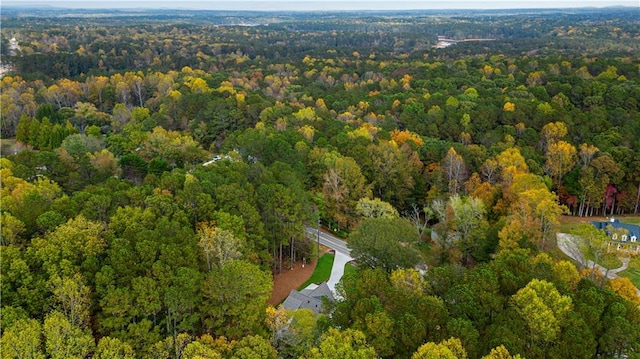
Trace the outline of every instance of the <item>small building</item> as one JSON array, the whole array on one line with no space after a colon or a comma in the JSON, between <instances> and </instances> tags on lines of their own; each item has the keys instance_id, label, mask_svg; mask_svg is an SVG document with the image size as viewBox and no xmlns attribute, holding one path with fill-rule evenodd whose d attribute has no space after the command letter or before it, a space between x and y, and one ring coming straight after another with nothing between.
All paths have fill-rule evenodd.
<instances>
[{"instance_id":1,"label":"small building","mask_svg":"<svg viewBox=\"0 0 640 359\"><path fill-rule=\"evenodd\" d=\"M599 222L591 222L597 229L601 229L606 231L609 236L613 236L613 233L609 233L607 227L610 226L615 229L620 229L627 230L628 234L623 235L619 238L611 238L615 240L620 240L625 242L630 238L634 243L640 234L640 226L621 222L617 219L612 217L609 221Z\"/></svg>"},{"instance_id":2,"label":"small building","mask_svg":"<svg viewBox=\"0 0 640 359\"><path fill-rule=\"evenodd\" d=\"M640 225L629 224L620 222L619 220L612 217L610 220L601 222L591 222L598 229L604 230L614 244L617 243L616 247L618 250L623 249L631 251L631 252L640 253L640 243L638 243L638 236L640 236Z\"/></svg>"},{"instance_id":3,"label":"small building","mask_svg":"<svg viewBox=\"0 0 640 359\"><path fill-rule=\"evenodd\" d=\"M313 284L301 291L292 290L289 295L282 304L283 307L288 310L309 309L316 313L322 313L322 298L324 297L331 301L335 300L333 294L327 284L327 282L324 282L319 285Z\"/></svg>"}]
</instances>

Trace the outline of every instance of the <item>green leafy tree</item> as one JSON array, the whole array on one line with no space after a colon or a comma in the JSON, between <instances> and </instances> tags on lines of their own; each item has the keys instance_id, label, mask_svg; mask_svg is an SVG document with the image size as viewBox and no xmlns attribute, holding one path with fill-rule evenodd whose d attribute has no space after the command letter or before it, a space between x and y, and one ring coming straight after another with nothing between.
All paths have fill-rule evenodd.
<instances>
[{"instance_id":1,"label":"green leafy tree","mask_svg":"<svg viewBox=\"0 0 640 359\"><path fill-rule=\"evenodd\" d=\"M45 348L49 358L56 359L83 358L88 356L95 350L95 343L93 338L90 333L84 331L79 327L72 324L61 312L53 311L46 316L43 327L43 333L45 340Z\"/></svg>"},{"instance_id":2,"label":"green leafy tree","mask_svg":"<svg viewBox=\"0 0 640 359\"><path fill-rule=\"evenodd\" d=\"M202 358L211 359L222 359L223 357L217 349L212 345L213 340L210 335L207 334L190 343L188 343L182 352L182 357L186 359L198 359Z\"/></svg>"},{"instance_id":3,"label":"green leafy tree","mask_svg":"<svg viewBox=\"0 0 640 359\"><path fill-rule=\"evenodd\" d=\"M82 328L87 328L89 324L91 303L90 288L84 284L84 279L80 273L77 273L71 277L65 277L61 278L57 276L50 278L49 283L56 302L56 307L59 312L65 315L66 319L73 325Z\"/></svg>"},{"instance_id":4,"label":"green leafy tree","mask_svg":"<svg viewBox=\"0 0 640 359\"><path fill-rule=\"evenodd\" d=\"M21 233L25 231L25 227L24 223L12 215L8 212L2 212L0 215L1 216L2 226L0 229L0 241L2 245L17 244Z\"/></svg>"},{"instance_id":5,"label":"green leafy tree","mask_svg":"<svg viewBox=\"0 0 640 359\"><path fill-rule=\"evenodd\" d=\"M462 197L455 195L448 200L453 211L453 219L455 223L455 228L459 235L459 240L462 252L464 253L464 262L468 263L472 260L472 256L476 248L480 247L485 235L488 224L486 217L486 212L483 201L478 198L468 197Z\"/></svg>"},{"instance_id":6,"label":"green leafy tree","mask_svg":"<svg viewBox=\"0 0 640 359\"><path fill-rule=\"evenodd\" d=\"M2 246L2 262L0 263L2 272L1 279L2 299L4 303L9 303L16 308L20 308L33 317L38 317L44 315L43 311L49 305L50 295L46 289L46 280L41 272L37 272L30 267L31 257L22 251L16 246ZM7 312L3 308L3 324L5 319L4 314Z\"/></svg>"},{"instance_id":7,"label":"green leafy tree","mask_svg":"<svg viewBox=\"0 0 640 359\"><path fill-rule=\"evenodd\" d=\"M318 321L314 312L309 309L300 309L292 311L286 311L283 309L273 310L272 314L274 315L272 324L272 331L274 329L273 342L279 356L298 358L311 349L315 342L319 333Z\"/></svg>"},{"instance_id":8,"label":"green leafy tree","mask_svg":"<svg viewBox=\"0 0 640 359\"><path fill-rule=\"evenodd\" d=\"M79 216L74 219L69 220L67 223L60 226L54 231L48 234L43 238L37 238L33 241L29 251L39 260L43 263L43 269L51 275L56 275L73 277L74 275L82 270L98 270L94 268L91 268L91 264L103 253L106 247L106 241L104 237L104 226L99 223L90 221L81 216Z\"/></svg>"},{"instance_id":9,"label":"green leafy tree","mask_svg":"<svg viewBox=\"0 0 640 359\"><path fill-rule=\"evenodd\" d=\"M42 351L42 326L36 319L20 319L8 327L5 328L0 339L0 353L3 358L18 359L23 358L40 359L44 359L45 355Z\"/></svg>"},{"instance_id":10,"label":"green leafy tree","mask_svg":"<svg viewBox=\"0 0 640 359\"><path fill-rule=\"evenodd\" d=\"M334 328L331 328L321 337L319 346L311 349L304 357L306 359L372 359L377 358L377 354L373 348L367 344L365 335L361 332L356 330L348 329L341 331Z\"/></svg>"},{"instance_id":11,"label":"green leafy tree","mask_svg":"<svg viewBox=\"0 0 640 359\"><path fill-rule=\"evenodd\" d=\"M122 359L132 359L136 358L135 353L129 344L123 342L116 338L106 337L102 337L99 341L97 345L96 351L93 357L97 359L113 359L117 358Z\"/></svg>"},{"instance_id":12,"label":"green leafy tree","mask_svg":"<svg viewBox=\"0 0 640 359\"><path fill-rule=\"evenodd\" d=\"M590 223L584 223L579 225L574 229L572 229L570 235L563 235L560 241L565 248L573 254L573 257L577 259L581 267L590 270L589 277L593 280L597 275L595 265L601 262L608 252L608 245L610 241L604 230L600 230Z\"/></svg>"},{"instance_id":13,"label":"green leafy tree","mask_svg":"<svg viewBox=\"0 0 640 359\"><path fill-rule=\"evenodd\" d=\"M372 195L369 188L358 164L351 157L338 157L333 154L326 154L324 160L326 169L324 175L324 179L322 190L326 203L326 213L328 217L336 221L338 225L344 228L351 228L356 224L355 208L358 200L362 198L368 198Z\"/></svg>"},{"instance_id":14,"label":"green leafy tree","mask_svg":"<svg viewBox=\"0 0 640 359\"><path fill-rule=\"evenodd\" d=\"M219 269L210 271L204 281L202 291L204 308L202 312L204 325L207 331L232 338L239 338L249 333L263 333L267 306L266 302L272 289L272 282L270 276L255 265L245 261L232 260Z\"/></svg>"},{"instance_id":15,"label":"green leafy tree","mask_svg":"<svg viewBox=\"0 0 640 359\"><path fill-rule=\"evenodd\" d=\"M192 340L191 336L185 333L179 333L166 338L165 339L154 344L150 350L152 356L156 358L164 358L169 359L178 358L182 358L183 352L186 347Z\"/></svg>"},{"instance_id":16,"label":"green leafy tree","mask_svg":"<svg viewBox=\"0 0 640 359\"><path fill-rule=\"evenodd\" d=\"M88 153L93 153L98 152L104 148L103 140L92 136L88 136L83 134L75 134L67 137L62 141L61 147L76 161Z\"/></svg>"},{"instance_id":17,"label":"green leafy tree","mask_svg":"<svg viewBox=\"0 0 640 359\"><path fill-rule=\"evenodd\" d=\"M406 268L411 267L419 263L420 259L420 255L415 246L418 236L417 230L408 220L401 218L368 218L363 221L349 237L349 246L352 251L352 256L361 264L371 268L380 268L388 272L398 268Z\"/></svg>"},{"instance_id":18,"label":"green leafy tree","mask_svg":"<svg viewBox=\"0 0 640 359\"><path fill-rule=\"evenodd\" d=\"M230 261L235 259L239 259L242 255L241 251L243 247L242 241L234 236L230 231L217 227L211 224L206 224L202 223L199 227L197 231L199 239L199 245L203 250L209 271L215 267L220 268Z\"/></svg>"},{"instance_id":19,"label":"green leafy tree","mask_svg":"<svg viewBox=\"0 0 640 359\"><path fill-rule=\"evenodd\" d=\"M544 353L545 347L554 342L559 336L567 318L572 308L572 301L570 297L561 295L557 290L552 283L547 282L543 280L533 279L529 284L517 292L512 298L512 302L516 310L524 320L526 324L528 332L528 338L532 346L532 350L531 354L540 355L535 349L539 349Z\"/></svg>"},{"instance_id":20,"label":"green leafy tree","mask_svg":"<svg viewBox=\"0 0 640 359\"><path fill-rule=\"evenodd\" d=\"M59 226L63 224L67 221L65 217L59 213L55 211L48 211L37 217L36 222L41 233L45 233L54 230Z\"/></svg>"},{"instance_id":21,"label":"green leafy tree","mask_svg":"<svg viewBox=\"0 0 640 359\"><path fill-rule=\"evenodd\" d=\"M398 145L393 141L381 141L377 144L372 144L367 147L367 153L365 158L370 159L370 170L366 173L372 184L372 189L375 195L398 206L406 201L412 192L414 188L415 183L413 175L418 173L420 169L413 165L417 162L411 162L408 157Z\"/></svg>"},{"instance_id":22,"label":"green leafy tree","mask_svg":"<svg viewBox=\"0 0 640 359\"><path fill-rule=\"evenodd\" d=\"M507 348L502 345L492 349L489 354L488 354L481 359L521 359L521 356L517 354L513 356L511 355L507 349Z\"/></svg>"},{"instance_id":23,"label":"green leafy tree","mask_svg":"<svg viewBox=\"0 0 640 359\"><path fill-rule=\"evenodd\" d=\"M367 198L363 198L357 201L356 209L357 213L363 217L388 218L392 218L399 217L398 211L389 203L381 200L378 198L371 199Z\"/></svg>"},{"instance_id":24,"label":"green leafy tree","mask_svg":"<svg viewBox=\"0 0 640 359\"><path fill-rule=\"evenodd\" d=\"M25 114L21 115L17 126L16 135L16 140L21 142L24 144L29 144L30 138L30 131L31 123L32 119Z\"/></svg>"},{"instance_id":25,"label":"green leafy tree","mask_svg":"<svg viewBox=\"0 0 640 359\"><path fill-rule=\"evenodd\" d=\"M236 343L233 349L233 358L244 359L276 359L279 355L267 339L257 335L250 335L242 338Z\"/></svg>"},{"instance_id":26,"label":"green leafy tree","mask_svg":"<svg viewBox=\"0 0 640 359\"><path fill-rule=\"evenodd\" d=\"M177 341L179 333L193 331L198 322L199 317L199 313L198 309L201 303L201 291L202 276L197 270L187 267L181 267L176 269L175 274L171 277L171 282L164 292L163 302L166 313L165 321L168 334L172 336L173 340Z\"/></svg>"},{"instance_id":27,"label":"green leafy tree","mask_svg":"<svg viewBox=\"0 0 640 359\"><path fill-rule=\"evenodd\" d=\"M412 359L467 359L467 354L459 339L455 338L451 338L438 344L431 342L425 344L418 348L418 350L412 355Z\"/></svg>"}]
</instances>

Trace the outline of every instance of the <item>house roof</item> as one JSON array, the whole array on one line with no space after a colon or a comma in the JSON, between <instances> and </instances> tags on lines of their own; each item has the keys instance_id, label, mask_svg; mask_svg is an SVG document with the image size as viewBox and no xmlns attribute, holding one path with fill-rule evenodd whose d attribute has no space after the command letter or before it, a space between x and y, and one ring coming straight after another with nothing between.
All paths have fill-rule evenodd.
<instances>
[{"instance_id":1,"label":"house roof","mask_svg":"<svg viewBox=\"0 0 640 359\"><path fill-rule=\"evenodd\" d=\"M289 310L306 309L310 309L316 313L322 312L322 298L325 297L332 301L335 300L326 282L324 282L317 286L311 286L299 292L295 290L292 290L289 295L282 304L284 308Z\"/></svg>"},{"instance_id":2,"label":"house roof","mask_svg":"<svg viewBox=\"0 0 640 359\"><path fill-rule=\"evenodd\" d=\"M614 228L619 228L626 229L629 233L629 238L634 236L639 237L640 235L640 226L632 224L623 223L616 219L612 221L604 222L591 222L596 228L606 230L607 225L611 225Z\"/></svg>"}]
</instances>

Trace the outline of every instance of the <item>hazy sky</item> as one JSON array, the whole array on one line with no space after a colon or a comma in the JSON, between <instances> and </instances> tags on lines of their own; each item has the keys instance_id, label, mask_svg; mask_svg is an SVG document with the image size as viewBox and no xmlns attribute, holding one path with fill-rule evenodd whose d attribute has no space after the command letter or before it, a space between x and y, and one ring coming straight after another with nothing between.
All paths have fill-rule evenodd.
<instances>
[{"instance_id":1,"label":"hazy sky","mask_svg":"<svg viewBox=\"0 0 640 359\"><path fill-rule=\"evenodd\" d=\"M232 0L220 1L188 0L184 1L176 0L159 0L103 1L89 0L79 1L57 0L0 0L3 6L26 5L47 5L60 7L79 8L169 8L223 10L376 10L409 9L497 9L520 8L562 8L615 6L619 5L636 7L640 8L640 0L519 0L484 0L480 1L464 0L434 0L412 1L377 0L363 1L313 0L286 1L280 0Z\"/></svg>"}]
</instances>

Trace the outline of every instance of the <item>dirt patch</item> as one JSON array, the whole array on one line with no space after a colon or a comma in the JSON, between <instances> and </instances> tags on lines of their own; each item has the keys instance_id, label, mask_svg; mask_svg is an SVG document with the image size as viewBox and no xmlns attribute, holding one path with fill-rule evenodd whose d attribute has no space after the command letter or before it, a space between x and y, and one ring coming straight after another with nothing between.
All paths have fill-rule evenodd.
<instances>
[{"instance_id":1,"label":"dirt patch","mask_svg":"<svg viewBox=\"0 0 640 359\"><path fill-rule=\"evenodd\" d=\"M302 261L296 262L291 270L285 270L273 278L274 286L270 297L267 302L275 307L282 302L289 294L292 290L296 289L308 279L310 278L314 271L317 263L317 259L307 262L302 269ZM321 253L323 254L327 252L328 248L321 247Z\"/></svg>"},{"instance_id":2,"label":"dirt patch","mask_svg":"<svg viewBox=\"0 0 640 359\"><path fill-rule=\"evenodd\" d=\"M284 271L273 278L274 286L271 296L268 300L268 303L275 306L281 303L289 294L291 290L296 289L310 277L315 269L318 260L313 260L312 262L308 263L302 269L302 262L295 262L293 269Z\"/></svg>"}]
</instances>

